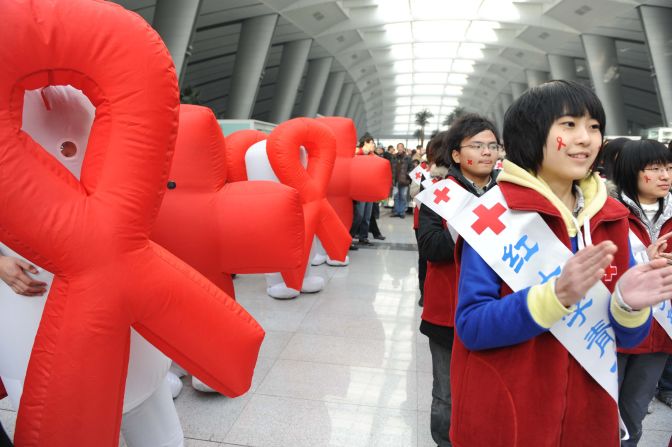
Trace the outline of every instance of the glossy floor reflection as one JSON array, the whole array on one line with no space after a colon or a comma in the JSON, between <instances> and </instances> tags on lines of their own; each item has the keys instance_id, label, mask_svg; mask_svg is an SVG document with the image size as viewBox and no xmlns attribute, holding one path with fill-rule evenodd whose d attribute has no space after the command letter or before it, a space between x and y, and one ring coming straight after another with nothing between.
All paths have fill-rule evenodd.
<instances>
[{"instance_id":1,"label":"glossy floor reflection","mask_svg":"<svg viewBox=\"0 0 672 447\"><path fill-rule=\"evenodd\" d=\"M185 434L187 447L244 446L274 447L333 446L384 446L417 447L434 446L429 431L429 413L431 401L431 361L426 337L418 333L420 309L417 305L417 253L407 249L414 241L411 215L404 219L388 217L389 210L382 210L381 228L387 239L372 248L351 252L351 266L338 268L321 266L316 270L327 282L325 290L315 295L302 295L293 301L276 301L266 295L263 277L259 275L242 275L235 280L238 299L267 331L250 393L235 399L195 392L187 382L176 403ZM672 433L672 410L656 401L653 413L646 418L644 435L640 447L665 447ZM12 432L16 417L6 399L0 402L0 421Z\"/></svg>"}]
</instances>

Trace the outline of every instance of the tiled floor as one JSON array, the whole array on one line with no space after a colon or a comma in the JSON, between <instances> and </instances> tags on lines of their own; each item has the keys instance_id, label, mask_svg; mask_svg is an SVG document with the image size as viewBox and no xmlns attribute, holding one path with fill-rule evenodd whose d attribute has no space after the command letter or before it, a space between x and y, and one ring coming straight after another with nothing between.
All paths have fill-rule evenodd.
<instances>
[{"instance_id":1,"label":"tiled floor","mask_svg":"<svg viewBox=\"0 0 672 447\"><path fill-rule=\"evenodd\" d=\"M388 217L389 210L382 210L381 229L388 239L372 248L351 252L351 264L347 267L317 267L316 271L328 281L324 291L313 295L302 295L293 301L276 301L266 295L263 277L256 275L239 276L235 281L238 299L267 331L250 393L236 399L199 393L186 384L176 403L186 437L186 447L246 446L283 447L349 446L422 447L434 445L429 434L429 412L431 400L431 361L426 337L418 333L420 309L417 305L417 254L407 248L416 242L411 228L412 218L401 219ZM645 435L639 446L664 447L672 434L672 410L656 401L654 412L645 419ZM0 402L0 421L11 433L16 419L6 399Z\"/></svg>"}]
</instances>

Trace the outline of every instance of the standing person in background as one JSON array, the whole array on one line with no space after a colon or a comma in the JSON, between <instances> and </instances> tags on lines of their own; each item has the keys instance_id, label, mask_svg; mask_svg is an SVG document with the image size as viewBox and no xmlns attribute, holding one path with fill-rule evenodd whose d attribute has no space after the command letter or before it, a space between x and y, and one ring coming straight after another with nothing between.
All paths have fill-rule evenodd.
<instances>
[{"instance_id":1,"label":"standing person in background","mask_svg":"<svg viewBox=\"0 0 672 447\"><path fill-rule=\"evenodd\" d=\"M420 257L427 261L427 273L424 283L424 303L420 332L428 337L432 357L433 381L430 427L433 439L441 447L451 447L449 435L452 406L450 383L450 368L454 336L457 277L454 255L455 241L447 222L427 206L421 206L419 213L418 244ZM455 121L448 131L437 134L430 142L428 150L431 162L430 173L432 179L441 180L451 178L472 194L479 197L496 184L495 180L496 174L493 170L500 144L496 129L493 123L479 115L467 114Z\"/></svg>"},{"instance_id":2,"label":"standing person in background","mask_svg":"<svg viewBox=\"0 0 672 447\"><path fill-rule=\"evenodd\" d=\"M353 238L358 237L358 245L364 245L368 246L373 245L368 238L369 227L372 211L373 203L369 202L355 202L355 207L352 226L351 225L350 233ZM355 152L355 156L373 156L375 144L373 137L366 135L360 140Z\"/></svg>"},{"instance_id":3,"label":"standing person in background","mask_svg":"<svg viewBox=\"0 0 672 447\"><path fill-rule=\"evenodd\" d=\"M389 145L383 155L383 156L390 164L392 175L394 172L395 165L394 161L395 149L393 145ZM391 184L390 189L387 200L385 205L387 208L391 208L394 194L395 194L396 188L394 185L394 177Z\"/></svg>"},{"instance_id":4,"label":"standing person in background","mask_svg":"<svg viewBox=\"0 0 672 447\"><path fill-rule=\"evenodd\" d=\"M396 193L394 197L394 207L392 217L396 217L405 218L407 206L408 189L411 182L409 175L411 168L411 159L407 154L403 143L399 143L397 146L397 153L393 161L393 183L396 188Z\"/></svg>"},{"instance_id":5,"label":"standing person in background","mask_svg":"<svg viewBox=\"0 0 672 447\"><path fill-rule=\"evenodd\" d=\"M650 257L664 257L672 260L672 255L666 253L658 254L655 246L668 246L667 237L672 236L672 196L669 191L672 184L672 153L662 144L653 140L632 141L627 139L618 139L609 143L613 153L619 154L613 165L613 181L616 186L616 198L629 209L630 228L645 247L655 244ZM621 442L621 447L636 447L642 435L642 422L647 413L647 408L656 392L656 386L669 356L672 352L672 340L658 322L653 320L649 334L642 343L632 349L620 349L618 354L619 390L619 407L621 416L629 432L629 439Z\"/></svg>"},{"instance_id":6,"label":"standing person in background","mask_svg":"<svg viewBox=\"0 0 672 447\"><path fill-rule=\"evenodd\" d=\"M422 252L418 249L418 282L420 294L418 305L423 308L424 302L424 285L427 267L427 262ZM426 155L423 155L422 159L419 163L425 172L429 172L430 166L432 162L432 154L434 147L440 145L442 136L446 134L445 130L428 141ZM413 211L413 228L418 245L419 212L422 205L416 201ZM417 194L423 190L422 182L426 180L425 174L423 174L418 185L413 181L410 186L410 194L412 200Z\"/></svg>"},{"instance_id":7,"label":"standing person in background","mask_svg":"<svg viewBox=\"0 0 672 447\"><path fill-rule=\"evenodd\" d=\"M382 233L378 227L377 220L380 216L380 202L374 202L372 206L372 212L369 227L369 232L373 234L374 239L381 240L385 240L386 238ZM383 146L378 146L374 152L375 155L385 159L385 152Z\"/></svg>"}]
</instances>

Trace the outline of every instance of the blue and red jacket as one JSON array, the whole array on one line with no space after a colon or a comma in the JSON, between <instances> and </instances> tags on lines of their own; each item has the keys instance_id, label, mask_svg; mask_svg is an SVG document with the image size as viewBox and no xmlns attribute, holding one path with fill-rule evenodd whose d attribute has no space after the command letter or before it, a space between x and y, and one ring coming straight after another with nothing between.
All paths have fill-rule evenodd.
<instances>
[{"instance_id":1,"label":"blue and red jacket","mask_svg":"<svg viewBox=\"0 0 672 447\"><path fill-rule=\"evenodd\" d=\"M548 329L537 324L527 305L528 288L514 293L468 243L458 240L456 259L459 277L455 340L451 368L453 407L450 439L455 447L529 447L620 446L617 403L580 365ZM618 274L603 283L612 291L618 279L633 263L628 240L628 211L614 199L609 198L590 220L591 233L594 244L611 239L620 249L612 260ZM548 199L533 189L504 181L498 183L510 209L538 212L559 240L575 253L577 238L570 238L561 213ZM649 330L650 318L640 326L631 329L618 323L608 311L618 346L633 346L640 342Z\"/></svg>"}]
</instances>

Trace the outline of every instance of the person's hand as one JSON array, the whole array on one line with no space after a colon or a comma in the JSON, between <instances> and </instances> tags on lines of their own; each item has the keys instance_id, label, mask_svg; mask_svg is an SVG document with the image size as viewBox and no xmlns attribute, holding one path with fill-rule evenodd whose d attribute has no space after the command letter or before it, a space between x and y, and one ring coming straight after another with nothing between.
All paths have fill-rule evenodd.
<instances>
[{"instance_id":1,"label":"person's hand","mask_svg":"<svg viewBox=\"0 0 672 447\"><path fill-rule=\"evenodd\" d=\"M668 240L672 235L672 231L664 235L659 237L656 242L650 245L646 248L646 252L649 260L664 258L668 260L668 264L672 264L672 254L668 253L664 253L668 245Z\"/></svg>"},{"instance_id":2,"label":"person's hand","mask_svg":"<svg viewBox=\"0 0 672 447\"><path fill-rule=\"evenodd\" d=\"M36 275L39 271L33 266L22 260L12 257L0 255L0 279L10 286L15 293L26 296L40 296L45 293L47 284L41 281L35 280L26 274L26 271Z\"/></svg>"},{"instance_id":3,"label":"person's hand","mask_svg":"<svg viewBox=\"0 0 672 447\"><path fill-rule=\"evenodd\" d=\"M588 291L595 283L601 279L605 272L606 267L610 265L617 250L616 245L610 241L604 241L596 245L588 246L580 250L571 257L564 266L560 275L556 281L555 286L556 297L564 307L568 308L583 298Z\"/></svg>"},{"instance_id":4,"label":"person's hand","mask_svg":"<svg viewBox=\"0 0 672 447\"><path fill-rule=\"evenodd\" d=\"M655 259L648 263L638 265L628 270L619 280L618 285L621 295L621 299L628 305L635 310L639 310L659 303L669 298L672 294L672 266L668 265L667 259L663 258Z\"/></svg>"}]
</instances>

